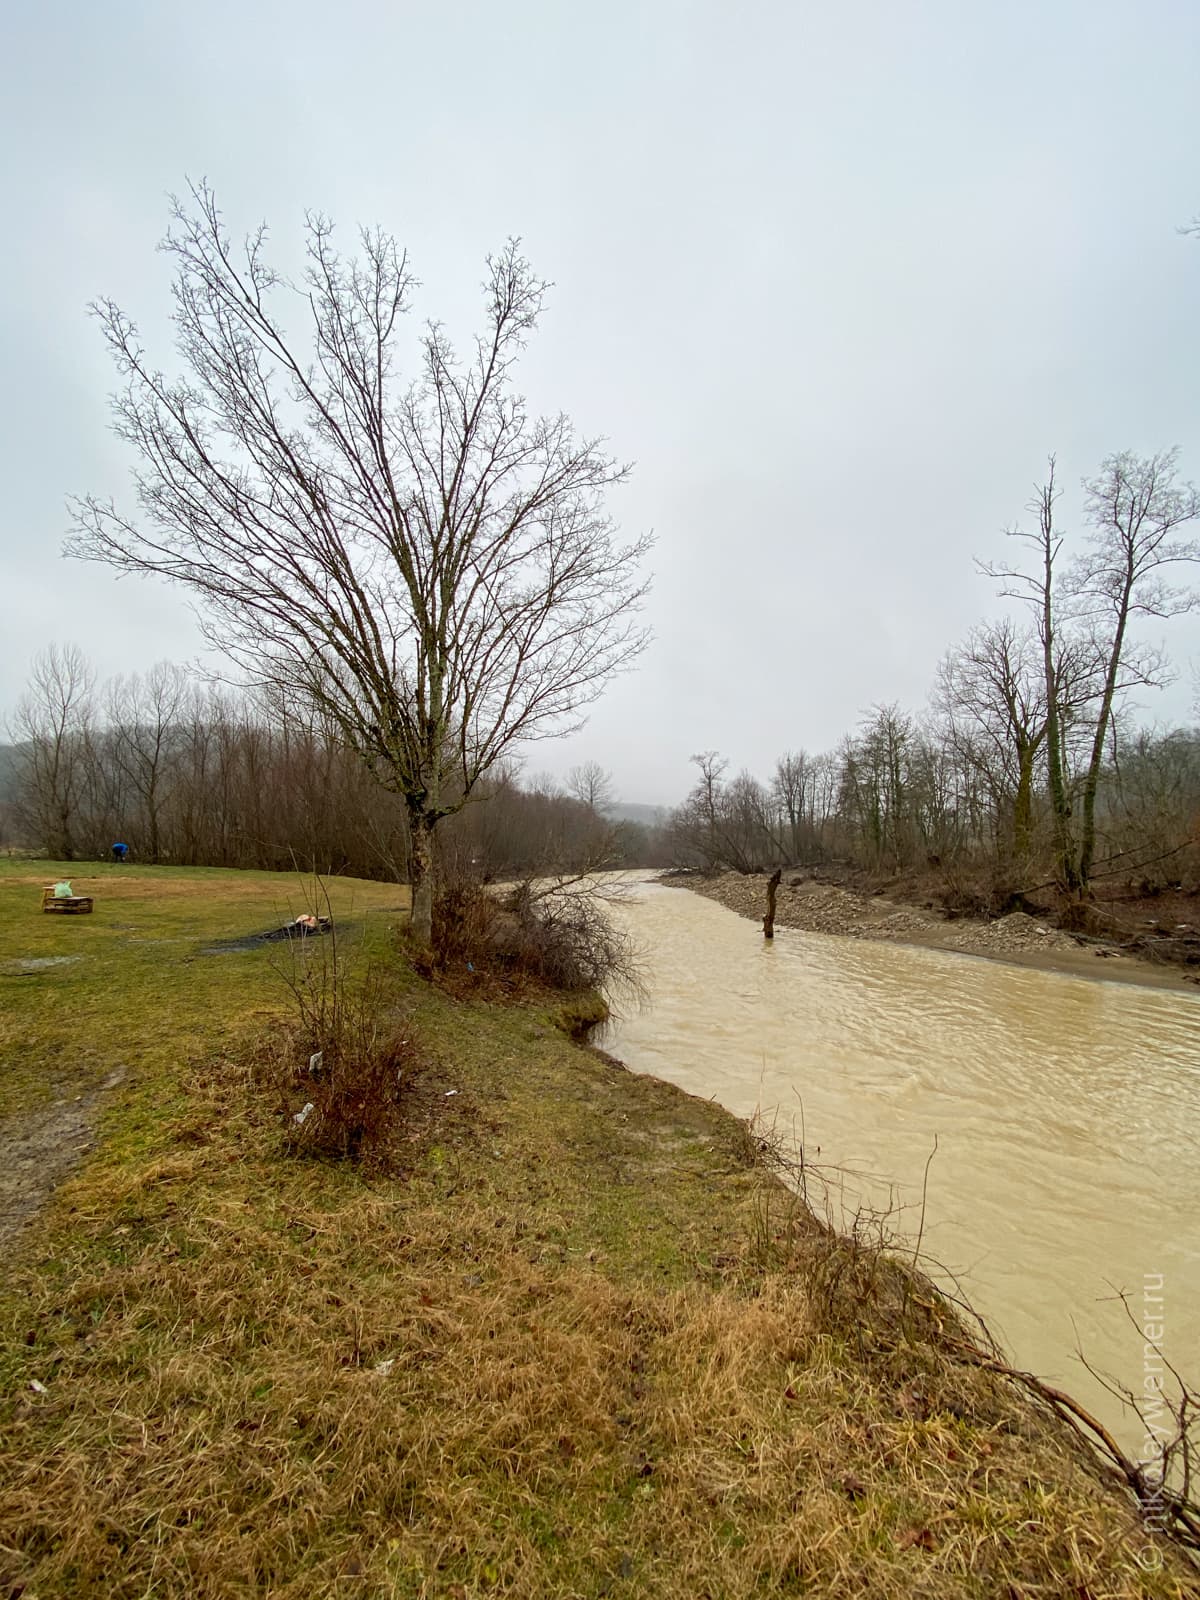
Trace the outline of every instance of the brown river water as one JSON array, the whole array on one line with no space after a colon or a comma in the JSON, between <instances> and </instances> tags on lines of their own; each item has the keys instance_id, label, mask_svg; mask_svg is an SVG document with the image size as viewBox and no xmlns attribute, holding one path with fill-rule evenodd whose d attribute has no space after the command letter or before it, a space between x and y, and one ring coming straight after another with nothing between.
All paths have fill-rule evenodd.
<instances>
[{"instance_id":1,"label":"brown river water","mask_svg":"<svg viewBox=\"0 0 1200 1600\"><path fill-rule=\"evenodd\" d=\"M1144 1351L1142 1321L1162 1320L1164 1353L1200 1388L1200 996L1039 972L977 957L779 929L769 945L755 924L690 891L644 882L613 912L638 945L650 995L643 1008L627 1007L597 1042L637 1071L651 1073L803 1141L808 1160L843 1170L829 1197L835 1220L849 1221L860 1204L899 1210L888 1226L911 1247L921 1227L921 1189L931 1149L921 1249L922 1266L943 1283L951 1272L1013 1361L1064 1387L1106 1421L1128 1449L1140 1454L1143 1426L1089 1374L1078 1355L1140 1394L1155 1359ZM1116 1295L1125 1290L1139 1325L1132 1326Z\"/></svg>"}]
</instances>

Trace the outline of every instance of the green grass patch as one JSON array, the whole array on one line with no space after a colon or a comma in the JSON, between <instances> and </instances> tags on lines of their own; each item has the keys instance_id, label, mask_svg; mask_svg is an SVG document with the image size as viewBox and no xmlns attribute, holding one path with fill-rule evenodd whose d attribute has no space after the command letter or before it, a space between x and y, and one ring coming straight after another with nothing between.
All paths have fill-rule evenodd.
<instances>
[{"instance_id":1,"label":"green grass patch","mask_svg":"<svg viewBox=\"0 0 1200 1600\"><path fill-rule=\"evenodd\" d=\"M322 890L304 875L15 860L0 864L0 1117L92 1088L116 1072L156 1074L184 1058L199 1059L227 1038L286 1009L287 991L281 975L291 963L290 946L206 954L208 948L274 927L308 909ZM393 885L333 879L326 886L333 912L349 939L378 936L407 910L407 889ZM95 896L95 911L86 917L43 914L40 890L60 878L69 878L77 892Z\"/></svg>"}]
</instances>

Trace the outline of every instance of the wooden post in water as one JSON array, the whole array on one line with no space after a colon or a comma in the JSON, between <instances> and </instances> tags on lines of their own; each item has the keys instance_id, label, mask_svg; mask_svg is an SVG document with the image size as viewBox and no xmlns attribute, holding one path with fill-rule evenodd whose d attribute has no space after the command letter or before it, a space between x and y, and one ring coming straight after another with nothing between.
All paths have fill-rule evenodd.
<instances>
[{"instance_id":1,"label":"wooden post in water","mask_svg":"<svg viewBox=\"0 0 1200 1600\"><path fill-rule=\"evenodd\" d=\"M763 920L763 931L765 939L772 940L774 936L774 927L777 891L781 881L782 869L778 867L768 881L767 887L768 907L767 912Z\"/></svg>"}]
</instances>

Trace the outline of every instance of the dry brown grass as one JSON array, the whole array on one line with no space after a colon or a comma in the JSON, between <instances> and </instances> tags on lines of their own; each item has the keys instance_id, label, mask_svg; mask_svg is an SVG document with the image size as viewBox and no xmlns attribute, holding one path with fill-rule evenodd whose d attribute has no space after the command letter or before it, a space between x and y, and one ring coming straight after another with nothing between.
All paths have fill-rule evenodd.
<instances>
[{"instance_id":1,"label":"dry brown grass","mask_svg":"<svg viewBox=\"0 0 1200 1600\"><path fill-rule=\"evenodd\" d=\"M579 1190L525 1198L509 1173L490 1183L473 1115L436 1125L407 1186L368 1187L347 1167L270 1161L271 1125L228 1066L191 1085L192 1114L155 1160L116 1167L82 1187L61 1258L23 1276L7 1371L1 1516L9 1592L42 1596L592 1595L739 1596L766 1592L879 1595L1184 1595L1187 1583L1168 1569L1144 1580L1132 1553L1150 1542L1064 1437L988 1375L953 1365L922 1337L909 1344L847 1317L848 1302L811 1299L802 1232L782 1237L775 1267L763 1271L746 1253L714 1252L700 1278L659 1286L663 1273L613 1262L602 1226L571 1236ZM732 1211L748 1206L733 1145L703 1164L716 1206L726 1172ZM636 1214L664 1173L652 1154L628 1201ZM426 1084L425 1110L445 1092Z\"/></svg>"},{"instance_id":2,"label":"dry brown grass","mask_svg":"<svg viewBox=\"0 0 1200 1600\"><path fill-rule=\"evenodd\" d=\"M1183 1559L1154 1542L1069 1434L995 1375L955 1360L937 1325L959 1332L947 1307L899 1269L816 1228L751 1158L746 1129L718 1109L569 1045L545 1009L466 1004L397 979L429 1058L408 1084L397 1176L375 1178L344 1162L287 1159L285 1125L239 1056L177 1073L165 1116L161 1075L139 1081L92 1162L68 1188L0 1295L0 1594L40 1600L164 1597L662 1596L672 1600L776 1594L1133 1600L1198 1592Z\"/></svg>"}]
</instances>

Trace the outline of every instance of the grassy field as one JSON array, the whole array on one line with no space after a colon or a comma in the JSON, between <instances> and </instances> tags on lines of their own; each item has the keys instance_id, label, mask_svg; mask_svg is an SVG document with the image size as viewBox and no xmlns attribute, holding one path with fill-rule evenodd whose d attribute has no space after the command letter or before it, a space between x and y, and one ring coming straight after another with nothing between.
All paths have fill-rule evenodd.
<instances>
[{"instance_id":1,"label":"grassy field","mask_svg":"<svg viewBox=\"0 0 1200 1600\"><path fill-rule=\"evenodd\" d=\"M81 1103L93 1121L88 1148L20 1239L0 1293L0 1595L34 1597L611 1596L1180 1596L1197 1592L1179 1558L1156 1544L1068 1437L992 1375L952 1361L937 1339L942 1307L897 1310L897 1275L823 1240L764 1172L745 1128L721 1111L571 1044L552 999L512 1007L448 995L416 979L397 953L402 890L334 880L328 887L352 986L372 975L372 1003L419 1042L427 1063L410 1085L398 1170L389 1178L287 1153L278 1103L261 1085L261 1063L291 1023L286 972L318 949L204 953L304 908L304 880L264 874L88 867L71 880L98 900L91 919L41 916L38 889L65 868L15 863L0 869L0 1150Z\"/></svg>"},{"instance_id":2,"label":"grassy field","mask_svg":"<svg viewBox=\"0 0 1200 1600\"><path fill-rule=\"evenodd\" d=\"M200 1054L286 1003L285 985L271 982L272 970L289 962L278 947L205 956L204 949L276 926L308 908L316 886L302 875L24 861L0 862L0 996L0 1049L6 1062L0 1080L0 1116L92 1087L119 1068L136 1073L168 1067L186 1054ZM334 879L327 885L336 917L358 928L367 918L399 913L407 906L407 890L394 885ZM68 878L77 893L96 897L92 916L41 914L41 887L60 878ZM29 970L29 962L62 961L63 965Z\"/></svg>"}]
</instances>

